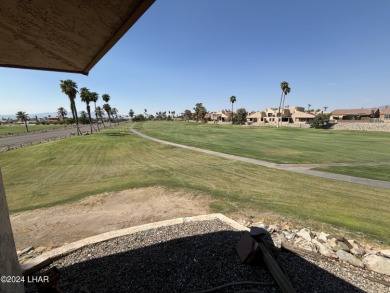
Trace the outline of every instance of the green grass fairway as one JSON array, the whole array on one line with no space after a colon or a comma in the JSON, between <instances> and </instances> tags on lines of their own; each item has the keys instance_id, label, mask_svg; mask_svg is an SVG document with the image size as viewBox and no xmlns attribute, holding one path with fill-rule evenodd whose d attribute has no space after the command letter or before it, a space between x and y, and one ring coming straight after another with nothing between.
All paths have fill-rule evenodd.
<instances>
[{"instance_id":1,"label":"green grass fairway","mask_svg":"<svg viewBox=\"0 0 390 293\"><path fill-rule=\"evenodd\" d=\"M0 125L0 136L10 134L27 133L26 128L24 124L22 125L16 125L11 124L13 125ZM52 124L54 125L28 125L29 132L32 132L44 130L49 130L53 129L62 128L65 126L60 124L56 125Z\"/></svg>"},{"instance_id":2,"label":"green grass fairway","mask_svg":"<svg viewBox=\"0 0 390 293\"><path fill-rule=\"evenodd\" d=\"M352 176L385 181L390 181L390 165L378 165L376 166L344 166L315 168L315 170L334 173Z\"/></svg>"},{"instance_id":3,"label":"green grass fairway","mask_svg":"<svg viewBox=\"0 0 390 293\"><path fill-rule=\"evenodd\" d=\"M117 128L86 136L75 137L0 153L0 159L9 208L14 212L59 204L79 199L86 196L108 191L117 191L135 187L160 186L175 189L184 189L209 196L212 200L211 209L224 213L249 211L270 212L295 218L311 225L316 222L319 227L326 225L364 233L368 239L378 239L390 245L390 193L388 189L372 187L336 181L271 169L259 166L216 157L156 143L132 134L128 129L129 125L122 125Z\"/></svg>"},{"instance_id":4,"label":"green grass fairway","mask_svg":"<svg viewBox=\"0 0 390 293\"><path fill-rule=\"evenodd\" d=\"M335 131L311 129L303 129L287 127L278 128L272 127L250 127L180 122L147 122L136 124L136 129L146 134L163 140L246 157L278 163L318 163L345 162L390 161L390 134L381 132Z\"/></svg>"}]
</instances>

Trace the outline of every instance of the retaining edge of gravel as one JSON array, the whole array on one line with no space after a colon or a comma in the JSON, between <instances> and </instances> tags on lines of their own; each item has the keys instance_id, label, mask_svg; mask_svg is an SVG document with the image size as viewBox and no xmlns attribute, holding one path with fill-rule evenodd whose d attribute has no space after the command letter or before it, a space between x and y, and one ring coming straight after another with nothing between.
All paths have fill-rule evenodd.
<instances>
[{"instance_id":1,"label":"retaining edge of gravel","mask_svg":"<svg viewBox=\"0 0 390 293\"><path fill-rule=\"evenodd\" d=\"M190 217L183 217L162 221L111 231L79 240L75 242L67 244L44 253L28 262L21 265L21 268L23 275L28 275L33 273L38 270L63 257L89 245L105 241L139 232L162 227L186 223L213 220L218 219L233 228L240 231L249 231L249 228L241 225L235 221L219 213L212 214Z\"/></svg>"}]
</instances>

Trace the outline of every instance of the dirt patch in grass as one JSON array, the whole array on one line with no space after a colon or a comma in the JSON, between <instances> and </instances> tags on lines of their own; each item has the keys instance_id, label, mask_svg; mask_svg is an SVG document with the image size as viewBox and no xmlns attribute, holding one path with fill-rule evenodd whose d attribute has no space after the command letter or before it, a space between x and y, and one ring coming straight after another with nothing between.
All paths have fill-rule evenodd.
<instances>
[{"instance_id":1,"label":"dirt patch in grass","mask_svg":"<svg viewBox=\"0 0 390 293\"><path fill-rule=\"evenodd\" d=\"M114 193L106 193L88 197L79 201L68 204L18 213L10 215L16 244L18 250L31 246L38 247L38 246L55 247L87 237L114 230L159 221L180 217L200 215L209 213L209 201L204 197L192 194L187 191L173 191L160 187L151 187L147 188L132 189Z\"/></svg>"}]
</instances>

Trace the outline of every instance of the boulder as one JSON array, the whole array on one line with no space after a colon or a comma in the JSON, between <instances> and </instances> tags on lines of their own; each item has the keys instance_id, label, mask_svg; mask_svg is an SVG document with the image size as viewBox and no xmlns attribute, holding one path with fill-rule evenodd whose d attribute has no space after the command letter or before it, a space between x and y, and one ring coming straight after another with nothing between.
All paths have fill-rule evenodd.
<instances>
[{"instance_id":1,"label":"boulder","mask_svg":"<svg viewBox=\"0 0 390 293\"><path fill-rule=\"evenodd\" d=\"M363 262L366 267L371 270L376 272L390 276L390 259L386 257L377 255L368 255L363 258Z\"/></svg>"},{"instance_id":2,"label":"boulder","mask_svg":"<svg viewBox=\"0 0 390 293\"><path fill-rule=\"evenodd\" d=\"M255 223L251 226L256 227L258 227L263 229L268 230L268 225L264 223L260 222L256 223Z\"/></svg>"},{"instance_id":3,"label":"boulder","mask_svg":"<svg viewBox=\"0 0 390 293\"><path fill-rule=\"evenodd\" d=\"M381 250L379 251L381 255L385 257L390 258L390 249L385 249L387 250Z\"/></svg>"},{"instance_id":4,"label":"boulder","mask_svg":"<svg viewBox=\"0 0 390 293\"><path fill-rule=\"evenodd\" d=\"M312 240L312 235L310 229L306 228L301 229L298 233L297 231L297 235L309 242L313 241Z\"/></svg>"},{"instance_id":5,"label":"boulder","mask_svg":"<svg viewBox=\"0 0 390 293\"><path fill-rule=\"evenodd\" d=\"M336 258L336 256L332 249L329 246L329 245L322 243L319 241L315 239L312 239L312 243L316 246L320 254L325 255L323 256L329 257Z\"/></svg>"},{"instance_id":6,"label":"boulder","mask_svg":"<svg viewBox=\"0 0 390 293\"><path fill-rule=\"evenodd\" d=\"M304 250L306 250L312 252L317 252L318 250L316 246L311 242L309 242L302 238L298 238L294 243L294 245Z\"/></svg>"},{"instance_id":7,"label":"boulder","mask_svg":"<svg viewBox=\"0 0 390 293\"><path fill-rule=\"evenodd\" d=\"M332 250L336 252L336 251L343 250L348 252L350 251L350 247L344 242L336 239L337 238L331 238L331 239L327 241L327 243L332 249Z\"/></svg>"},{"instance_id":8,"label":"boulder","mask_svg":"<svg viewBox=\"0 0 390 293\"><path fill-rule=\"evenodd\" d=\"M268 229L267 229L269 233L278 232L281 230L281 226L277 224L272 224L274 225L269 225Z\"/></svg>"},{"instance_id":9,"label":"boulder","mask_svg":"<svg viewBox=\"0 0 390 293\"><path fill-rule=\"evenodd\" d=\"M339 258L339 259L352 265L357 267L364 268L364 264L363 263L360 259L353 255L343 250L340 250L336 252L336 254Z\"/></svg>"},{"instance_id":10,"label":"boulder","mask_svg":"<svg viewBox=\"0 0 390 293\"><path fill-rule=\"evenodd\" d=\"M319 241L323 243L326 243L328 239L329 235L329 234L322 232L321 231L317 238L318 240Z\"/></svg>"},{"instance_id":11,"label":"boulder","mask_svg":"<svg viewBox=\"0 0 390 293\"><path fill-rule=\"evenodd\" d=\"M357 247L352 247L354 248L350 249L350 252L354 255L358 257L361 257L366 253L365 249Z\"/></svg>"}]
</instances>

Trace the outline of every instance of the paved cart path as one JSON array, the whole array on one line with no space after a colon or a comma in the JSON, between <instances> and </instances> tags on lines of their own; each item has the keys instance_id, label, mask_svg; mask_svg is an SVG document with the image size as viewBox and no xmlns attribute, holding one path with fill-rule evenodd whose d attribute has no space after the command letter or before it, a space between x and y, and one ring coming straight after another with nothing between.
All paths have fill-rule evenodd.
<instances>
[{"instance_id":1,"label":"paved cart path","mask_svg":"<svg viewBox=\"0 0 390 293\"><path fill-rule=\"evenodd\" d=\"M9 135L0 137L0 151L29 145L49 140L62 138L67 137L74 133L76 135L77 131L76 127L69 126L69 127L60 128L47 131L39 131L35 132L23 133L15 135ZM91 131L89 125L80 125L80 130L84 133Z\"/></svg>"},{"instance_id":2,"label":"paved cart path","mask_svg":"<svg viewBox=\"0 0 390 293\"><path fill-rule=\"evenodd\" d=\"M374 165L374 162L356 163L340 163L318 164L280 164L233 155L213 151L190 146L183 145L162 140L148 136L134 129L134 123L130 128L132 132L142 137L156 142L174 146L190 150L204 153L220 157L249 163L280 170L287 171L309 175L330 179L373 186L377 187L388 188L390 189L390 182L370 179L356 177L345 175L312 170L312 168L329 166L370 165Z\"/></svg>"}]
</instances>

